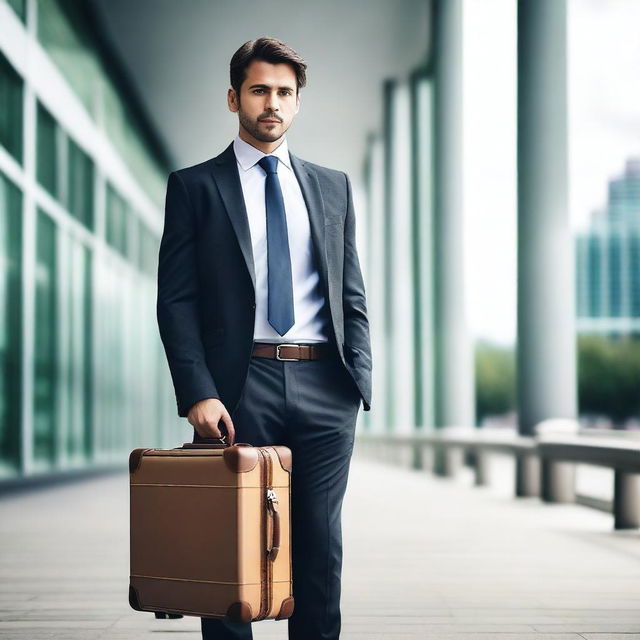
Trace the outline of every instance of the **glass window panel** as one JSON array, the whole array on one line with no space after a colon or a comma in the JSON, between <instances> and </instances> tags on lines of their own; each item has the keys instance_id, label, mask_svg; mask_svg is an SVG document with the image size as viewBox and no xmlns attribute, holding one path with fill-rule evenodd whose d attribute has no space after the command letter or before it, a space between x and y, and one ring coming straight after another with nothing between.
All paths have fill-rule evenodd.
<instances>
[{"instance_id":1,"label":"glass window panel","mask_svg":"<svg viewBox=\"0 0 640 640\"><path fill-rule=\"evenodd\" d=\"M53 221L43 212L38 209L36 239L35 298L34 392L33 456L36 466L41 468L54 465L55 459L56 421L57 409L56 382L57 344L56 338L57 322L56 262L56 230Z\"/></svg>"},{"instance_id":2,"label":"glass window panel","mask_svg":"<svg viewBox=\"0 0 640 640\"><path fill-rule=\"evenodd\" d=\"M121 255L125 256L127 240L126 226L127 206L125 201L111 185L107 185L106 238L107 243L118 251Z\"/></svg>"},{"instance_id":3,"label":"glass window panel","mask_svg":"<svg viewBox=\"0 0 640 640\"><path fill-rule=\"evenodd\" d=\"M124 240L125 254L129 261L136 265L138 264L138 237L140 228L138 216L130 206L127 206L125 213L125 236Z\"/></svg>"},{"instance_id":4,"label":"glass window panel","mask_svg":"<svg viewBox=\"0 0 640 640\"><path fill-rule=\"evenodd\" d=\"M609 253L608 257L609 261L609 316L614 317L620 317L622 314L622 243L621 236L614 233L609 238Z\"/></svg>"},{"instance_id":5,"label":"glass window panel","mask_svg":"<svg viewBox=\"0 0 640 640\"><path fill-rule=\"evenodd\" d=\"M142 273L155 277L156 271L156 261L159 248L159 242L151 231L140 221L140 234L139 267Z\"/></svg>"},{"instance_id":6,"label":"glass window panel","mask_svg":"<svg viewBox=\"0 0 640 640\"><path fill-rule=\"evenodd\" d=\"M0 52L0 143L18 162L22 163L23 102L23 81L4 56Z\"/></svg>"},{"instance_id":7,"label":"glass window panel","mask_svg":"<svg viewBox=\"0 0 640 640\"><path fill-rule=\"evenodd\" d=\"M56 122L49 112L38 101L37 112L37 178L39 183L54 197L59 198L57 182Z\"/></svg>"},{"instance_id":8,"label":"glass window panel","mask_svg":"<svg viewBox=\"0 0 640 640\"><path fill-rule=\"evenodd\" d=\"M14 475L19 467L20 441L21 357L21 248L22 244L21 223L22 193L7 179L0 174L0 476Z\"/></svg>"},{"instance_id":9,"label":"glass window panel","mask_svg":"<svg viewBox=\"0 0 640 640\"><path fill-rule=\"evenodd\" d=\"M589 236L587 251L587 270L588 290L589 300L588 304L589 308L589 313L591 317L600 317L604 315L603 306L601 281L602 263L602 250L599 236L594 234Z\"/></svg>"},{"instance_id":10,"label":"glass window panel","mask_svg":"<svg viewBox=\"0 0 640 640\"><path fill-rule=\"evenodd\" d=\"M68 145L68 208L70 213L89 228L93 229L94 175L94 167L90 158L73 140L69 139Z\"/></svg>"},{"instance_id":11,"label":"glass window panel","mask_svg":"<svg viewBox=\"0 0 640 640\"><path fill-rule=\"evenodd\" d=\"M68 423L66 427L66 457L73 466L83 463L88 451L88 442L87 433L90 428L89 412L87 404L90 396L88 385L90 381L87 374L90 367L90 306L89 255L87 248L73 238L69 238L69 258L66 264L67 275L63 280L68 289L67 295L68 339L67 343L68 352L64 359L68 364L68 384L67 389Z\"/></svg>"}]
</instances>

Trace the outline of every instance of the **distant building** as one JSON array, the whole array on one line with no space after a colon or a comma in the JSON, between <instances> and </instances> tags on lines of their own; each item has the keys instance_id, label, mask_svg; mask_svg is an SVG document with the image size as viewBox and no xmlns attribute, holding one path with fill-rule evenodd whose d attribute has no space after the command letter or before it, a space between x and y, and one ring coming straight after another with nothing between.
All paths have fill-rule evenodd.
<instances>
[{"instance_id":1,"label":"distant building","mask_svg":"<svg viewBox=\"0 0 640 640\"><path fill-rule=\"evenodd\" d=\"M631 335L640 335L640 157L627 160L623 175L610 180L608 201L605 207L593 214L590 227L576 236L577 326L578 333L600 333L611 337Z\"/></svg>"}]
</instances>

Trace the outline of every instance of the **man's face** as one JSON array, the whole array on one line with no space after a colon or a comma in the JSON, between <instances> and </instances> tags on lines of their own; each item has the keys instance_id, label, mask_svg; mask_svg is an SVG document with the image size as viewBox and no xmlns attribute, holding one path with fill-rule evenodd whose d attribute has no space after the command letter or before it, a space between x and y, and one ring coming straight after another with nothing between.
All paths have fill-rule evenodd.
<instances>
[{"instance_id":1,"label":"man's face","mask_svg":"<svg viewBox=\"0 0 640 640\"><path fill-rule=\"evenodd\" d=\"M285 63L274 64L260 60L253 60L246 70L246 77L241 87L239 103L235 91L230 88L228 94L228 104L231 111L238 112L241 127L249 134L261 142L273 142L281 138L288 129L299 109L299 96L296 90L296 76L292 67Z\"/></svg>"}]
</instances>

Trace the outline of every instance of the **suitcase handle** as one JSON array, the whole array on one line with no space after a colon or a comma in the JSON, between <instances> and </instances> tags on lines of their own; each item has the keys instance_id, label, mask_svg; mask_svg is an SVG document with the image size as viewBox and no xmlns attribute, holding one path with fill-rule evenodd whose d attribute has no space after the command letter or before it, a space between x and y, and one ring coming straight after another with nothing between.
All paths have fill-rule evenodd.
<instances>
[{"instance_id":1,"label":"suitcase handle","mask_svg":"<svg viewBox=\"0 0 640 640\"><path fill-rule=\"evenodd\" d=\"M225 443L210 443L198 442L200 443L185 442L182 446L176 448L183 449L199 448L216 449L225 449L231 446Z\"/></svg>"},{"instance_id":2,"label":"suitcase handle","mask_svg":"<svg viewBox=\"0 0 640 640\"><path fill-rule=\"evenodd\" d=\"M179 449L203 448L212 449L224 449L233 446L253 446L248 443L235 443L231 445L223 441L226 436L220 438L213 437L209 438L199 438L200 441L196 443L192 442L187 442L183 443L182 447L176 447Z\"/></svg>"},{"instance_id":3,"label":"suitcase handle","mask_svg":"<svg viewBox=\"0 0 640 640\"><path fill-rule=\"evenodd\" d=\"M198 440L197 442L185 443L180 448L186 449L193 448L209 448L222 449L227 447L230 445L225 442L226 435L222 435L221 437L203 437L198 435L194 429L194 438Z\"/></svg>"},{"instance_id":4,"label":"suitcase handle","mask_svg":"<svg viewBox=\"0 0 640 640\"><path fill-rule=\"evenodd\" d=\"M280 546L280 515L277 510L272 513L273 520L272 537L272 542L271 547L268 552L269 559L273 562L277 557Z\"/></svg>"}]
</instances>

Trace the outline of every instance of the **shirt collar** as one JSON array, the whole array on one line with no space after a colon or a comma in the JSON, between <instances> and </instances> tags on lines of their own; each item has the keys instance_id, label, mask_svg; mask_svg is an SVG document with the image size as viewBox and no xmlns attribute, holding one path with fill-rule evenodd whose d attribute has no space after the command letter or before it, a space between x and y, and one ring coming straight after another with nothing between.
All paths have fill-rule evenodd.
<instances>
[{"instance_id":1,"label":"shirt collar","mask_svg":"<svg viewBox=\"0 0 640 640\"><path fill-rule=\"evenodd\" d=\"M291 164L286 136L284 136L281 143L271 154L267 154L241 139L237 134L233 142L233 147L236 158L242 169L246 171L257 163L263 157L267 155L271 155L275 156L290 169L292 169Z\"/></svg>"}]
</instances>

